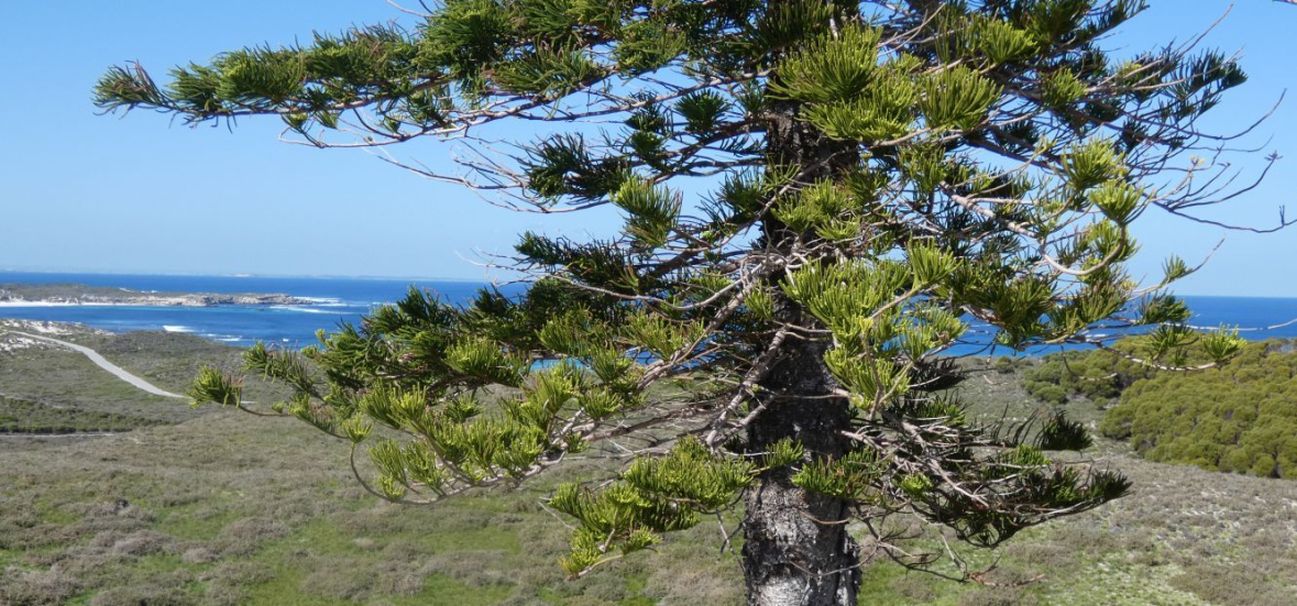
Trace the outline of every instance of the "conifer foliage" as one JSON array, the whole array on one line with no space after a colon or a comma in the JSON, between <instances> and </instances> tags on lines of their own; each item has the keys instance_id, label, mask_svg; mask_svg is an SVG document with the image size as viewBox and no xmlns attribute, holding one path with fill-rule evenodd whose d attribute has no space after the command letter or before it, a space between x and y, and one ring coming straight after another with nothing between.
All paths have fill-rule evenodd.
<instances>
[{"instance_id":1,"label":"conifer foliage","mask_svg":"<svg viewBox=\"0 0 1297 606\"><path fill-rule=\"evenodd\" d=\"M846 522L859 522L873 554L922 569L944 556L904 544L906 528L941 527L973 545L994 546L1033 524L1096 507L1125 493L1129 482L1114 472L1061 463L1047 452L1088 446L1083 429L1059 416L1043 432L993 432L967 419L958 400L940 391L960 378L939 356L977 325L988 325L1004 347L1095 342L1118 326L1159 325L1169 348L1209 345L1209 358L1223 361L1239 347L1234 335L1184 339L1187 310L1165 291L1191 268L1173 258L1163 279L1139 285L1122 268L1138 249L1129 228L1145 212L1167 212L1194 220L1201 206L1230 197L1220 152L1228 138L1199 132L1194 122L1245 77L1232 58L1184 44L1118 59L1104 46L1109 33L1144 8L1134 0L1000 0L864 2L833 0L448 0L416 11L409 24L366 26L287 48L250 47L173 69L163 85L136 64L110 68L94 90L103 110L156 109L196 124L270 115L283 121L288 139L321 147L370 147L397 166L484 192L492 202L527 212L571 213L611 204L626 220L619 236L598 242L523 233L511 266L535 278L526 295L511 298L487 289L470 306L451 306L417 290L298 353L257 346L246 352L247 370L288 384L295 395L267 411L242 401L239 378L209 368L193 383L193 400L297 417L349 445L360 482L383 499L428 503L476 487L516 484L600 443L615 439L630 459L618 476L560 487L548 502L576 527L563 568L572 576L667 539L666 535L744 502L744 567L751 604L855 604L862 556ZM394 144L426 138L456 140L458 168L436 168L397 157ZM688 393L655 399L655 382L687 378ZM894 524L899 516L933 524Z\"/></svg>"}]
</instances>

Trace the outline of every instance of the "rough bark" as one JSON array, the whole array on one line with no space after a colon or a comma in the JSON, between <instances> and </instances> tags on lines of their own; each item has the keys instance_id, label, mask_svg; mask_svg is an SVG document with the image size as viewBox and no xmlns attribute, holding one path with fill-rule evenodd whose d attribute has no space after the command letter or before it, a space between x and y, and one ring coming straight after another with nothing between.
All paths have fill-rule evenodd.
<instances>
[{"instance_id":1,"label":"rough bark","mask_svg":"<svg viewBox=\"0 0 1297 606\"><path fill-rule=\"evenodd\" d=\"M855 606L860 578L859 548L846 529L847 502L794 486L788 468L766 471L745 496L746 511L743 556L748 602L751 606ZM748 428L748 448L753 452L765 451L772 444L788 437L801 443L810 457L840 456L849 446L840 432L850 427L849 405L843 398L828 396L835 382L823 364L826 342L791 338L761 383L765 409ZM773 162L801 167L801 184L839 175L859 161L854 147L828 140L795 118L797 108L791 104L775 104L766 137ZM799 236L771 220L763 227L766 241L782 252L789 252ZM785 299L778 302L777 315L787 322L811 326L813 320L794 303Z\"/></svg>"},{"instance_id":2,"label":"rough bark","mask_svg":"<svg viewBox=\"0 0 1297 606\"><path fill-rule=\"evenodd\" d=\"M748 602L751 606L855 606L860 578L858 547L846 529L847 504L842 500L804 490L792 483L788 468L767 471L746 494L745 542L743 552ZM749 446L756 452L786 437L798 440L814 456L840 455L846 447L839 431L847 428L850 420L846 403L839 398L814 398L809 394L823 394L829 380L821 362L823 344L799 342L786 349L778 365L767 378L768 389L780 389L785 395L769 403L766 411L749 426Z\"/></svg>"}]
</instances>

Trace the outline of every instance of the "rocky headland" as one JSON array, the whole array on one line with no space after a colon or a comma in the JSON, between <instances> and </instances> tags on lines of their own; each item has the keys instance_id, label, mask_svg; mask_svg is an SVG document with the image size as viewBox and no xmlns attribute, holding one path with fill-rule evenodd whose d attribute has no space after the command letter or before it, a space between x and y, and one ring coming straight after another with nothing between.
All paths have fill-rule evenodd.
<instances>
[{"instance_id":1,"label":"rocky headland","mask_svg":"<svg viewBox=\"0 0 1297 606\"><path fill-rule=\"evenodd\" d=\"M90 286L78 284L0 284L0 306L122 305L141 306L169 306L206 307L228 305L296 305L311 304L308 300L284 294L270 293L197 293L143 292L120 288Z\"/></svg>"}]
</instances>

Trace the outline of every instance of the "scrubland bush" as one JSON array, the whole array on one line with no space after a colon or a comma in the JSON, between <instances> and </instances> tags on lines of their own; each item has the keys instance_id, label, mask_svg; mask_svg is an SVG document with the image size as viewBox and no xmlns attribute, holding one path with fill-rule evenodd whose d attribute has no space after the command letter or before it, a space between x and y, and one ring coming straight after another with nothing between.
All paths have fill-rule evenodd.
<instances>
[{"instance_id":1,"label":"scrubland bush","mask_svg":"<svg viewBox=\"0 0 1297 606\"><path fill-rule=\"evenodd\" d=\"M1005 374L1012 373L1018 365L1014 358L1006 356L1000 356L993 362L993 367L998 373Z\"/></svg>"},{"instance_id":2,"label":"scrubland bush","mask_svg":"<svg viewBox=\"0 0 1297 606\"><path fill-rule=\"evenodd\" d=\"M0 585L0 604L16 606L32 606L61 603L75 595L81 588L77 582L56 571L32 571L14 572L11 579ZM6 570L6 575L11 574Z\"/></svg>"},{"instance_id":3,"label":"scrubland bush","mask_svg":"<svg viewBox=\"0 0 1297 606\"><path fill-rule=\"evenodd\" d=\"M1122 390L1138 380L1152 375L1155 371L1114 352L1098 350L1064 352L1048 356L1025 373L1024 386L1032 395L1046 402L1060 404L1067 402L1071 397L1083 397L1105 407L1121 395ZM1143 347L1139 339L1127 339L1118 343L1115 348L1134 355L1143 354Z\"/></svg>"},{"instance_id":4,"label":"scrubland bush","mask_svg":"<svg viewBox=\"0 0 1297 606\"><path fill-rule=\"evenodd\" d=\"M1109 411L1100 427L1105 436L1128 440L1142 455L1156 461L1187 463L1210 469L1279 478L1297 478L1297 355L1285 352L1284 343L1252 343L1238 356L1220 368L1190 373L1160 373L1136 382L1122 393L1119 404Z\"/></svg>"},{"instance_id":5,"label":"scrubland bush","mask_svg":"<svg viewBox=\"0 0 1297 606\"><path fill-rule=\"evenodd\" d=\"M1116 343L1117 352L1100 350L1066 352L1048 356L1024 374L1024 388L1038 399L1058 406L1080 396L1102 406L1111 406L1100 425L1104 436L1127 441L1142 455L1156 461L1192 464L1210 470L1229 471L1267 477L1297 477L1297 360L1292 340L1249 344L1241 354L1219 368L1188 372L1166 372L1138 362L1131 358L1150 358L1146 339L1132 338ZM1179 366L1195 366L1204 360L1189 358L1167 362Z\"/></svg>"}]
</instances>

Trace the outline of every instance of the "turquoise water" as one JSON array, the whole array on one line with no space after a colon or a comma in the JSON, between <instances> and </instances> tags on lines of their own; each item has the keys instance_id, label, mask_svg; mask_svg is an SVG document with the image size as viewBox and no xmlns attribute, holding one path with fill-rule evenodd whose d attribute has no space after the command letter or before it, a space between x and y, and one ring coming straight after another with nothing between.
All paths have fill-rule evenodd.
<instances>
[{"instance_id":1,"label":"turquoise water","mask_svg":"<svg viewBox=\"0 0 1297 606\"><path fill-rule=\"evenodd\" d=\"M73 283L161 292L282 293L311 300L309 305L287 306L154 307L96 306L40 307L0 307L0 317L76 322L112 331L161 330L190 333L234 345L249 345L257 340L298 347L314 343L316 329L333 329L343 322L356 322L374 306L398 300L412 286L429 290L451 303L464 303L470 300L483 283L451 281L339 278L193 276L0 272L0 283L40 284ZM1212 297L1184 297L1194 312L1193 324L1211 328L1223 324L1240 326L1246 338L1297 337L1297 299L1284 298ZM987 353L988 332L974 327L968 343L954 348L953 354ZM505 293L520 293L520 285L504 286ZM1251 330L1285 323L1289 324L1268 330ZM1011 352L997 349L996 354Z\"/></svg>"}]
</instances>

